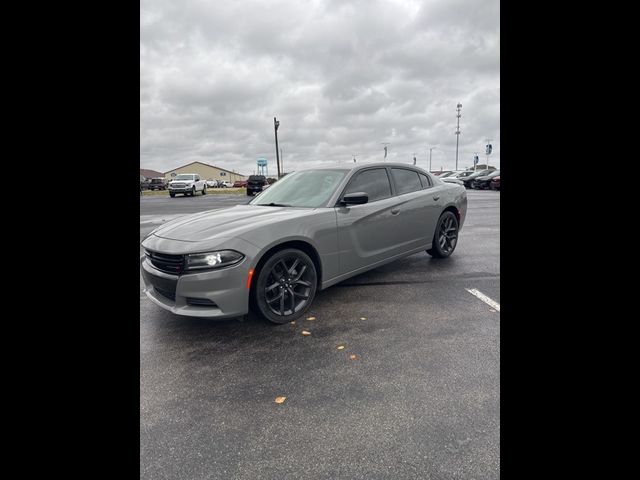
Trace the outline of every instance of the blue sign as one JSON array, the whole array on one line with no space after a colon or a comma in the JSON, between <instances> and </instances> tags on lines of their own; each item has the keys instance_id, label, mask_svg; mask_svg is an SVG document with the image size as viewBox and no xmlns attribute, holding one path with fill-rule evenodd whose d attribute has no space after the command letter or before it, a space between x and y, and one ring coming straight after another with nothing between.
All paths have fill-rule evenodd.
<instances>
[{"instance_id":1,"label":"blue sign","mask_svg":"<svg viewBox=\"0 0 640 480\"><path fill-rule=\"evenodd\" d=\"M492 146L491 144L487 144L486 147L486 155L490 155L492 152Z\"/></svg>"},{"instance_id":2,"label":"blue sign","mask_svg":"<svg viewBox=\"0 0 640 480\"><path fill-rule=\"evenodd\" d=\"M263 158L259 158L258 160L257 158L257 166L261 167L266 166L267 166L267 160Z\"/></svg>"}]
</instances>

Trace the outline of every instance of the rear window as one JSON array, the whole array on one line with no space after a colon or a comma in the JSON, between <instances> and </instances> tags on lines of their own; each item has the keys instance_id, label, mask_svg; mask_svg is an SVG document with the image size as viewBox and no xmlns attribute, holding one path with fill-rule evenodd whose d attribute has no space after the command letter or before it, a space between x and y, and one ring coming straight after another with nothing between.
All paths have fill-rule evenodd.
<instances>
[{"instance_id":1,"label":"rear window","mask_svg":"<svg viewBox=\"0 0 640 480\"><path fill-rule=\"evenodd\" d=\"M248 180L251 181L266 181L266 177L265 176L261 176L254 175L250 176Z\"/></svg>"},{"instance_id":2,"label":"rear window","mask_svg":"<svg viewBox=\"0 0 640 480\"><path fill-rule=\"evenodd\" d=\"M421 179L423 188L427 188L431 186L431 181L426 174L419 174L420 178Z\"/></svg>"},{"instance_id":3,"label":"rear window","mask_svg":"<svg viewBox=\"0 0 640 480\"><path fill-rule=\"evenodd\" d=\"M396 184L397 194L403 194L421 190L423 188L419 177L418 172L412 170L397 168L392 168L392 172Z\"/></svg>"}]
</instances>

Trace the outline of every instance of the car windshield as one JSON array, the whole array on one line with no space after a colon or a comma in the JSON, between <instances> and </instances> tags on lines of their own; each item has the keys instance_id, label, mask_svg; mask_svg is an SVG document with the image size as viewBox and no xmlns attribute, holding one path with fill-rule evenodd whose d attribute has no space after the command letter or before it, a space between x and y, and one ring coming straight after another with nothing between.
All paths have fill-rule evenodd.
<instances>
[{"instance_id":1,"label":"car windshield","mask_svg":"<svg viewBox=\"0 0 640 480\"><path fill-rule=\"evenodd\" d=\"M194 176L190 174L180 174L175 177L174 180L193 180L194 178Z\"/></svg>"},{"instance_id":2,"label":"car windshield","mask_svg":"<svg viewBox=\"0 0 640 480\"><path fill-rule=\"evenodd\" d=\"M276 206L285 206L315 208L322 206L329 200L348 171L340 169L318 169L293 172L282 178L249 203L253 205Z\"/></svg>"}]
</instances>

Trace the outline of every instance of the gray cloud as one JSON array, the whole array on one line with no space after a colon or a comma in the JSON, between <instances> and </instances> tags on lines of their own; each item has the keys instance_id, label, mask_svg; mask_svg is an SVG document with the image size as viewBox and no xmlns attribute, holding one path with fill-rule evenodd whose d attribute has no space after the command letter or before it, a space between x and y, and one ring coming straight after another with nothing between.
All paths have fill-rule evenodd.
<instances>
[{"instance_id":1,"label":"gray cloud","mask_svg":"<svg viewBox=\"0 0 640 480\"><path fill-rule=\"evenodd\" d=\"M473 152L483 154L485 137L493 138L492 164L500 165L499 56L499 0L371 0L349 1L293 0L265 1L141 0L140 41L140 166L163 171L194 160L215 164L247 174L253 172L257 157L268 158L275 172L273 116L281 121L279 137L287 170L326 163L350 162L354 153L361 162L383 160L382 142L390 142L389 160L411 162L415 152L420 166L428 167L428 146L439 146L433 153L434 167L452 168L455 163L455 106L459 102L463 103L460 143L460 167L470 166Z\"/></svg>"}]
</instances>

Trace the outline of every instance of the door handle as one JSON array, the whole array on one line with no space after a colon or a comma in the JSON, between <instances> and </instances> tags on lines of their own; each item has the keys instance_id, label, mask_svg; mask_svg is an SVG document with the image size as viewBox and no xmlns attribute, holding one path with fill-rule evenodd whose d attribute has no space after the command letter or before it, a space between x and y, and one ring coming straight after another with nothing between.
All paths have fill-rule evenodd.
<instances>
[{"instance_id":1,"label":"door handle","mask_svg":"<svg viewBox=\"0 0 640 480\"><path fill-rule=\"evenodd\" d=\"M391 209L391 214L393 215L397 215L400 211L400 209L398 208L393 208L395 209Z\"/></svg>"},{"instance_id":2,"label":"door handle","mask_svg":"<svg viewBox=\"0 0 640 480\"><path fill-rule=\"evenodd\" d=\"M440 196L438 195L434 196L433 195L433 200L437 201L438 199L439 201Z\"/></svg>"}]
</instances>

